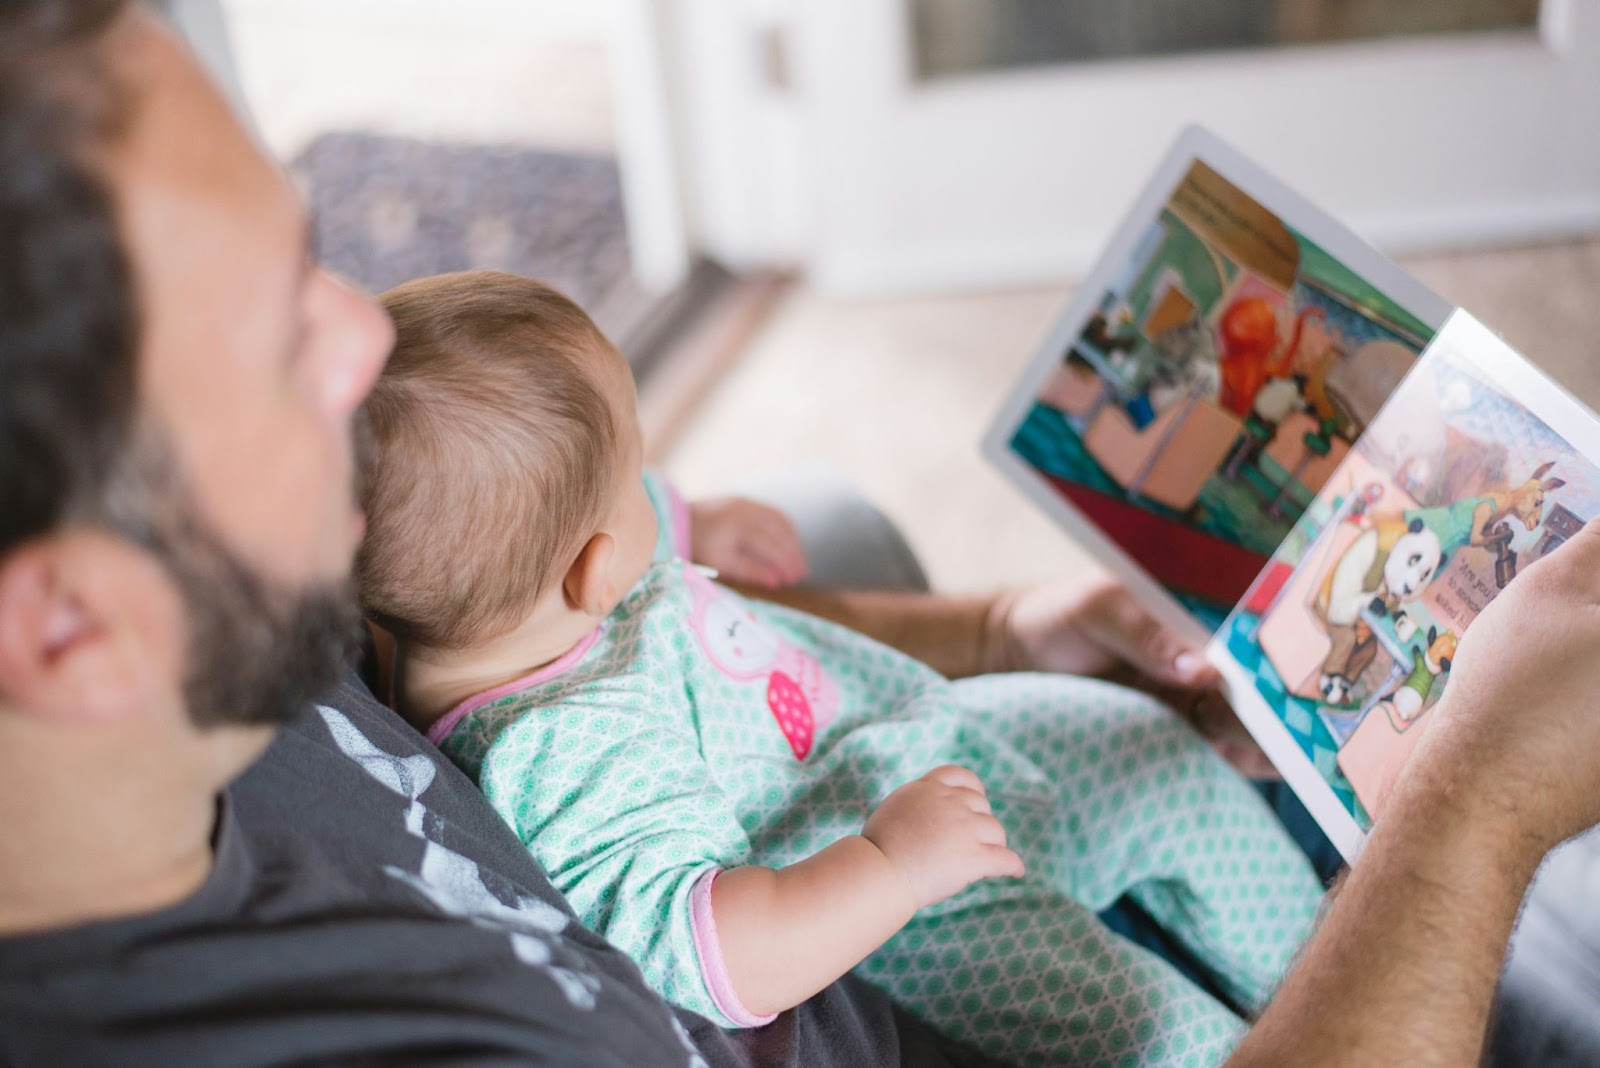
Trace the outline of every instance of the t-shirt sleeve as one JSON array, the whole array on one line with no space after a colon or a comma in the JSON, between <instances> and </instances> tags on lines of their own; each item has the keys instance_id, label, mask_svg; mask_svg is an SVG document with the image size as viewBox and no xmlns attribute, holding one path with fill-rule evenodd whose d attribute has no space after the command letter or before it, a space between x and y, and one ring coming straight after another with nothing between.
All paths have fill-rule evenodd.
<instances>
[{"instance_id":1,"label":"t-shirt sleeve","mask_svg":"<svg viewBox=\"0 0 1600 1068\"><path fill-rule=\"evenodd\" d=\"M690 515L687 503L672 483L659 471L647 468L643 474L646 490L658 520L658 537L653 559L659 561L680 557L684 559L691 559Z\"/></svg>"},{"instance_id":2,"label":"t-shirt sleeve","mask_svg":"<svg viewBox=\"0 0 1600 1068\"><path fill-rule=\"evenodd\" d=\"M747 864L751 848L730 799L713 780L688 717L658 708L671 701L647 669L599 681L553 705L530 711L501 733L485 756L479 775L483 792L538 859L584 923L630 955L639 964L648 983L669 1000L729 1027L756 1026L770 1021L744 1010L728 981L710 907L710 885L720 870Z\"/></svg>"}]
</instances>

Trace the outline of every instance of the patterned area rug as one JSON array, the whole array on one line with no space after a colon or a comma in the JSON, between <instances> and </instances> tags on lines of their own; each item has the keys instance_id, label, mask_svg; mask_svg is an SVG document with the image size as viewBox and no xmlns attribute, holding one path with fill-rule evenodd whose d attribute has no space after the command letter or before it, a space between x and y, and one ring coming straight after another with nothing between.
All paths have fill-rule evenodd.
<instances>
[{"instance_id":1,"label":"patterned area rug","mask_svg":"<svg viewBox=\"0 0 1600 1068\"><path fill-rule=\"evenodd\" d=\"M332 132L319 137L290 165L315 213L319 254L330 267L375 293L421 275L477 268L491 268L537 277L557 287L592 312L617 291L626 291L629 263L619 176L615 160L512 147L435 143L362 133Z\"/></svg>"}]
</instances>

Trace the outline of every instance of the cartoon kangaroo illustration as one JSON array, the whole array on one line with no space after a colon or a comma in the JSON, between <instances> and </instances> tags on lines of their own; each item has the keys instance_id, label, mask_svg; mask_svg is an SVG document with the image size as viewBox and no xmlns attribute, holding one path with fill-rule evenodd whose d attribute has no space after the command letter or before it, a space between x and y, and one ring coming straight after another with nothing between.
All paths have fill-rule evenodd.
<instances>
[{"instance_id":1,"label":"cartoon kangaroo illustration","mask_svg":"<svg viewBox=\"0 0 1600 1068\"><path fill-rule=\"evenodd\" d=\"M1390 516L1373 518L1370 528L1357 537L1343 552L1322 583L1313 605L1325 624L1331 645L1320 675L1318 689L1329 704L1344 704L1354 683L1378 655L1377 642L1360 611L1366 607L1381 615L1393 611L1403 602L1420 596L1443 563L1443 551L1438 535L1417 518L1411 520Z\"/></svg>"},{"instance_id":2,"label":"cartoon kangaroo illustration","mask_svg":"<svg viewBox=\"0 0 1600 1068\"><path fill-rule=\"evenodd\" d=\"M1533 531L1543 522L1543 510L1546 494L1566 485L1564 478L1545 478L1555 465L1555 461L1549 461L1537 468L1526 482L1511 490L1484 494L1473 512L1470 545L1481 546L1485 544L1493 527L1501 521L1513 518L1520 521L1527 531Z\"/></svg>"},{"instance_id":3,"label":"cartoon kangaroo illustration","mask_svg":"<svg viewBox=\"0 0 1600 1068\"><path fill-rule=\"evenodd\" d=\"M1422 519L1426 525L1439 532L1445 556L1453 556L1463 548L1474 547L1496 555L1496 580L1503 587L1516 572L1516 553L1511 547L1517 525L1533 532L1543 523L1546 495L1566 485L1566 480L1548 476L1556 461L1541 464L1525 482L1503 490L1486 492L1460 498L1447 505L1413 509L1405 513L1406 517Z\"/></svg>"},{"instance_id":4,"label":"cartoon kangaroo illustration","mask_svg":"<svg viewBox=\"0 0 1600 1068\"><path fill-rule=\"evenodd\" d=\"M1441 677L1449 672L1458 644L1458 639L1453 631L1438 632L1436 627L1430 626L1427 637L1428 645L1416 662L1410 674L1396 689L1382 699L1376 707L1385 711L1396 730L1403 730L1416 719L1426 704Z\"/></svg>"}]
</instances>

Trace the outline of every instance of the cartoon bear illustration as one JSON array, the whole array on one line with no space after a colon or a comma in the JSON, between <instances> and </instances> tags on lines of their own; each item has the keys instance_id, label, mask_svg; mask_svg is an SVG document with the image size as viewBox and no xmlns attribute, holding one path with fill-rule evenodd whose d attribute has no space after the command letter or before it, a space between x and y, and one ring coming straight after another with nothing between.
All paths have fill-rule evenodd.
<instances>
[{"instance_id":1,"label":"cartoon bear illustration","mask_svg":"<svg viewBox=\"0 0 1600 1068\"><path fill-rule=\"evenodd\" d=\"M1439 537L1418 518L1374 517L1370 526L1345 549L1322 583L1315 602L1315 609L1325 625L1332 646L1323 664L1318 687L1327 704L1345 704L1355 681L1377 657L1378 644L1361 612L1364 607L1380 616L1393 611L1402 603L1420 596L1443 565L1443 551Z\"/></svg>"}]
</instances>

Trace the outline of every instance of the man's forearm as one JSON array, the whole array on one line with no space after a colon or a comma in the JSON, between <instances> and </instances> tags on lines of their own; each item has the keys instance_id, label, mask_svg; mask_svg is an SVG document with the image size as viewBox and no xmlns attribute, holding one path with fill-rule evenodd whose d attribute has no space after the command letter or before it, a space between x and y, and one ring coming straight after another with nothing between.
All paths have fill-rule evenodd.
<instances>
[{"instance_id":1,"label":"man's forearm","mask_svg":"<svg viewBox=\"0 0 1600 1068\"><path fill-rule=\"evenodd\" d=\"M1272 1004L1229 1062L1237 1068L1258 1065L1474 1065L1479 1061L1494 990L1521 900L1543 854L1542 845L1525 841L1467 799L1455 797L1441 775L1449 772L1449 761L1431 760L1397 787L1363 854L1333 900L1330 911Z\"/></svg>"},{"instance_id":2,"label":"man's forearm","mask_svg":"<svg viewBox=\"0 0 1600 1068\"><path fill-rule=\"evenodd\" d=\"M842 624L920 660L950 678L962 678L998 669L1004 658L1003 650L997 648L1001 630L995 614L999 600L996 595L959 596L881 591L826 591L798 588L770 590L734 585L745 596L783 604Z\"/></svg>"}]
</instances>

